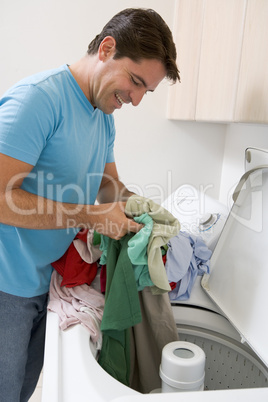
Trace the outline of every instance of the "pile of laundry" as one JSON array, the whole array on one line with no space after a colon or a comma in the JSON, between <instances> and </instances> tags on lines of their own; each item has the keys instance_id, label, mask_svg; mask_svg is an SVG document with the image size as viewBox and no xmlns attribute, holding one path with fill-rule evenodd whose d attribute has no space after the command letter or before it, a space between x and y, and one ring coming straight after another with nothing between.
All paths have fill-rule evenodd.
<instances>
[{"instance_id":1,"label":"pile of laundry","mask_svg":"<svg viewBox=\"0 0 268 402\"><path fill-rule=\"evenodd\" d=\"M57 313L60 318L60 328L64 329L73 324L80 323L88 329L92 340L100 350L98 362L112 376L123 383L141 392L147 392L160 387L160 379L158 373L162 348L168 343L179 339L169 300L185 300L190 297L192 287L197 276L209 272L209 260L212 254L201 238L180 231L180 224L173 215L150 199L134 195L127 201L125 214L145 226L137 233L129 233L118 241L99 234L92 230L84 230L79 232L67 251L60 259L52 264L55 270L52 275L48 309ZM99 291L95 287L97 274L99 278Z\"/></svg>"}]
</instances>

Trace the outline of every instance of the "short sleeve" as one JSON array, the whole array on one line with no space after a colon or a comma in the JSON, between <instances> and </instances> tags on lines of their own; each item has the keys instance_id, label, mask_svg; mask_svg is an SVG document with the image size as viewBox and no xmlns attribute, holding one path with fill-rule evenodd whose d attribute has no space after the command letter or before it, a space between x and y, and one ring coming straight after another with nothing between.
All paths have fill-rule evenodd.
<instances>
[{"instance_id":1,"label":"short sleeve","mask_svg":"<svg viewBox=\"0 0 268 402\"><path fill-rule=\"evenodd\" d=\"M108 115L110 116L107 116L109 120L110 129L109 136L109 140L107 156L106 163L111 163L115 161L114 152L115 131L114 117L112 115Z\"/></svg>"},{"instance_id":2,"label":"short sleeve","mask_svg":"<svg viewBox=\"0 0 268 402\"><path fill-rule=\"evenodd\" d=\"M30 164L35 165L47 141L54 132L56 124L55 113L52 106L51 101L47 94L40 89L33 85L24 85L13 88L6 93L0 102L0 152Z\"/></svg>"}]
</instances>

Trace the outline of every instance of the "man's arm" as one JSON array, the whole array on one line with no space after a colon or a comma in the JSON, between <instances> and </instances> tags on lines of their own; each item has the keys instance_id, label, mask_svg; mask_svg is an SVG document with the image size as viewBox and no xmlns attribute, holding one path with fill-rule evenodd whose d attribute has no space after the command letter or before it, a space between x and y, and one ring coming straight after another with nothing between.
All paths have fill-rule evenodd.
<instances>
[{"instance_id":1,"label":"man's arm","mask_svg":"<svg viewBox=\"0 0 268 402\"><path fill-rule=\"evenodd\" d=\"M84 227L86 225L90 227L95 228L98 232L114 238L120 238L130 231L137 232L142 227L126 217L124 213L125 203L115 202L109 202L105 204L97 205L85 205L59 202L50 200L25 191L21 187L23 180L31 171L34 166L0 153L0 222L6 224L14 226L32 229L59 229L68 228L71 219L72 225Z\"/></svg>"},{"instance_id":2,"label":"man's arm","mask_svg":"<svg viewBox=\"0 0 268 402\"><path fill-rule=\"evenodd\" d=\"M129 197L134 194L128 190L125 186L119 179L117 170L116 165L113 161L113 163L107 163L104 172L103 177L98 194L97 199L100 204L112 202L121 201L126 202Z\"/></svg>"}]
</instances>

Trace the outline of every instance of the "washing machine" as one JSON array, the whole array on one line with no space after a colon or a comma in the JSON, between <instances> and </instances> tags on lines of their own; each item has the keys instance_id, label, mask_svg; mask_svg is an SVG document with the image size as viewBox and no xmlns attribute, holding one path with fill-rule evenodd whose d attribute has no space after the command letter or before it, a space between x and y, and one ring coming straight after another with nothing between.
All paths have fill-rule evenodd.
<instances>
[{"instance_id":1,"label":"washing machine","mask_svg":"<svg viewBox=\"0 0 268 402\"><path fill-rule=\"evenodd\" d=\"M206 355L205 390L194 392L140 394L116 381L99 366L95 359L95 351L85 328L79 324L65 331L59 331L58 318L54 313L48 313L43 384L42 402L87 402L120 402L165 401L204 402L248 401L268 402L268 322L266 310L268 305L268 269L266 255L268 244L268 151L248 147L245 154L245 171L234 193L234 202L229 212L224 206L190 186L182 186L167 199L163 205L182 221L182 229L201 236L213 252L210 265L210 273L197 280L192 290L189 300L181 302L172 302L172 307L180 339L196 344L202 348Z\"/></svg>"}]
</instances>

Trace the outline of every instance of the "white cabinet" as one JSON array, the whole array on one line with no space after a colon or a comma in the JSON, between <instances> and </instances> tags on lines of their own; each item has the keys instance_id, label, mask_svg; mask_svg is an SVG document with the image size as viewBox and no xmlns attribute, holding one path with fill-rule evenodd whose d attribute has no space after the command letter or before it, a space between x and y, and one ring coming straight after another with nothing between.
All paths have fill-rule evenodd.
<instances>
[{"instance_id":1,"label":"white cabinet","mask_svg":"<svg viewBox=\"0 0 268 402\"><path fill-rule=\"evenodd\" d=\"M168 117L174 119L187 120L229 122L235 121L254 122L268 122L268 76L267 72L268 50L268 0L176 0L174 39L176 43L178 55L178 63L181 74L181 82L170 87L168 102Z\"/></svg>"},{"instance_id":2,"label":"white cabinet","mask_svg":"<svg viewBox=\"0 0 268 402\"><path fill-rule=\"evenodd\" d=\"M235 110L235 121L245 122L268 123L268 0L248 0L243 41L240 72L238 84L237 98Z\"/></svg>"},{"instance_id":3,"label":"white cabinet","mask_svg":"<svg viewBox=\"0 0 268 402\"><path fill-rule=\"evenodd\" d=\"M200 54L202 34L203 18L204 0L182 0L176 2L175 17L175 29L173 34L176 45L178 56L178 62L181 78L181 82L171 86L169 90L168 111L168 117L176 119L187 120L195 120L196 99L198 80Z\"/></svg>"},{"instance_id":4,"label":"white cabinet","mask_svg":"<svg viewBox=\"0 0 268 402\"><path fill-rule=\"evenodd\" d=\"M196 113L195 120L203 120L228 121L232 120L236 93L242 39L245 4L246 0L206 0L205 5L203 28L199 69L199 77L197 89Z\"/></svg>"}]
</instances>

